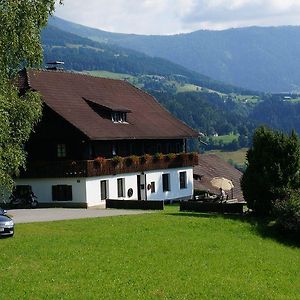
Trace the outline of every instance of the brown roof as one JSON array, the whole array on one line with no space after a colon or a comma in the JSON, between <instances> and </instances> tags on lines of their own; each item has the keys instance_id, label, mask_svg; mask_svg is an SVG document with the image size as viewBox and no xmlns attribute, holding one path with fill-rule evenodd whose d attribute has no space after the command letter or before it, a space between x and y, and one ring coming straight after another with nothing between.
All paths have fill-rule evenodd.
<instances>
[{"instance_id":1,"label":"brown roof","mask_svg":"<svg viewBox=\"0 0 300 300\"><path fill-rule=\"evenodd\" d=\"M241 172L231 165L216 155L210 154L199 154L199 164L194 167L194 178L200 176L201 179L194 179L194 189L207 190L214 193L219 194L219 191L211 185L210 181L215 177L223 177L229 179L233 182L234 186L233 193L234 198L236 198L240 201L244 201L243 195L240 186L240 180L242 176L242 172Z\"/></svg>"},{"instance_id":2,"label":"brown roof","mask_svg":"<svg viewBox=\"0 0 300 300\"><path fill-rule=\"evenodd\" d=\"M28 70L22 74L24 87L24 78L29 87L40 92L44 103L81 131L92 140L133 139L173 139L180 138L197 137L198 133L174 117L157 102L153 97L139 89L124 81L95 77L83 74L60 71L36 70ZM112 109L128 112L127 118L128 124L113 123L111 119L102 117L95 111L91 107L88 102L97 103L99 107Z\"/></svg>"}]
</instances>

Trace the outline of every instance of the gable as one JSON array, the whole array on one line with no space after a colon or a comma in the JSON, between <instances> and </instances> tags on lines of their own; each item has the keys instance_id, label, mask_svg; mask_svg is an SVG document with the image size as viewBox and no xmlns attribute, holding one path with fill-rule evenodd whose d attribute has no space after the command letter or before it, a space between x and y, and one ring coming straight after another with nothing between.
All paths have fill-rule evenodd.
<instances>
[{"instance_id":1,"label":"gable","mask_svg":"<svg viewBox=\"0 0 300 300\"><path fill-rule=\"evenodd\" d=\"M197 137L198 133L174 117L166 110L150 95L136 88L125 81L100 78L82 74L57 71L27 70L28 84L30 88L41 93L43 101L53 110L91 139L96 140L129 139L171 139ZM88 102L92 103L105 110L112 111L126 112L128 117L126 124L119 122L114 122L110 119L102 116L94 110Z\"/></svg>"}]
</instances>

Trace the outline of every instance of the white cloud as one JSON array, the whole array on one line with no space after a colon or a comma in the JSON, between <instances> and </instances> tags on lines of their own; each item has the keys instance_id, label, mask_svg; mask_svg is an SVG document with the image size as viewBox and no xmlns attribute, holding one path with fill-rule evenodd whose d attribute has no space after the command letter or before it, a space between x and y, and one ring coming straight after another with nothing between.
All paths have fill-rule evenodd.
<instances>
[{"instance_id":1,"label":"white cloud","mask_svg":"<svg viewBox=\"0 0 300 300\"><path fill-rule=\"evenodd\" d=\"M187 32L199 29L222 29L232 27L237 27L255 25L293 25L300 24L300 0L88 0L84 1L80 0L64 0L64 5L57 8L56 15L71 21L109 31L130 33L151 34L170 34L182 32Z\"/></svg>"}]
</instances>

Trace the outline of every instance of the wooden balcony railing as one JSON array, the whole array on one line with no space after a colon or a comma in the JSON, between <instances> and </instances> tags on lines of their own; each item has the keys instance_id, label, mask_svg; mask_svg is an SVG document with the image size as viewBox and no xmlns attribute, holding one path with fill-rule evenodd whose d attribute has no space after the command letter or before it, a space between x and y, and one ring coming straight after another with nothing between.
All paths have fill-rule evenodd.
<instances>
[{"instance_id":1,"label":"wooden balcony railing","mask_svg":"<svg viewBox=\"0 0 300 300\"><path fill-rule=\"evenodd\" d=\"M26 172L22 172L20 178L44 178L67 177L87 177L119 174L124 173L128 173L141 172L150 170L167 169L198 165L198 155L195 153L181 153L177 154L159 155L155 156L145 155L140 157L136 156L124 157L117 157L110 159L98 158L94 160L68 161L40 161L32 162L28 164Z\"/></svg>"}]
</instances>

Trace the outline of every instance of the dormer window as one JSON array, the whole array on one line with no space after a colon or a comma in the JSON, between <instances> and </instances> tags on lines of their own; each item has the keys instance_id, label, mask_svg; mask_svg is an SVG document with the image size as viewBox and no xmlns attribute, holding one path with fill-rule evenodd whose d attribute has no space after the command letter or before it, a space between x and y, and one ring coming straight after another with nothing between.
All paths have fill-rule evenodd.
<instances>
[{"instance_id":1,"label":"dormer window","mask_svg":"<svg viewBox=\"0 0 300 300\"><path fill-rule=\"evenodd\" d=\"M126 112L117 112L113 111L111 114L111 116L112 122L117 123L127 123L127 116Z\"/></svg>"},{"instance_id":2,"label":"dormer window","mask_svg":"<svg viewBox=\"0 0 300 300\"><path fill-rule=\"evenodd\" d=\"M90 107L101 117L107 119L111 119L112 123L117 123L128 124L127 117L127 113L131 113L131 110L125 107L120 106L110 102L102 100L94 100L88 99L83 97L83 98Z\"/></svg>"}]
</instances>

